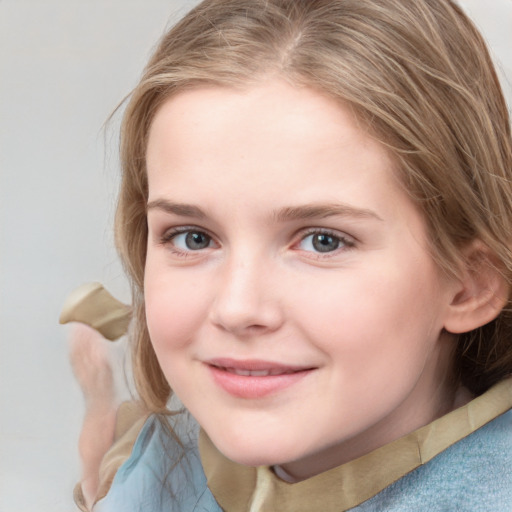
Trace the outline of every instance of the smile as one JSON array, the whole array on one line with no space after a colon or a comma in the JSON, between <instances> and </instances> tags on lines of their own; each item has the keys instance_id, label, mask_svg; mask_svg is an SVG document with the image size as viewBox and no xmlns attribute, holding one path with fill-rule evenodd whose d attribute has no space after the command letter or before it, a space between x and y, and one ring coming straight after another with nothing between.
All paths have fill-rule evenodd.
<instances>
[{"instance_id":1,"label":"smile","mask_svg":"<svg viewBox=\"0 0 512 512\"><path fill-rule=\"evenodd\" d=\"M280 369L256 370L246 370L237 368L223 367L217 367L221 370L238 375L243 376L249 376L260 377L282 375L290 374L298 372L296 370L292 370L284 371Z\"/></svg>"},{"instance_id":2,"label":"smile","mask_svg":"<svg viewBox=\"0 0 512 512\"><path fill-rule=\"evenodd\" d=\"M316 368L290 366L262 361L236 361L223 359L210 361L206 363L213 381L218 387L233 397L247 399L260 399L278 393L298 383L305 377L313 372Z\"/></svg>"}]
</instances>

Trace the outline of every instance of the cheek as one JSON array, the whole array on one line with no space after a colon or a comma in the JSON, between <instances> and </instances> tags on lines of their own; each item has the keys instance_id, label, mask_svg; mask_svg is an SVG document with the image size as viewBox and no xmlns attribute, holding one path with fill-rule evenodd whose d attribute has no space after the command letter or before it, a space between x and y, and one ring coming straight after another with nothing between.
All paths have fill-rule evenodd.
<instances>
[{"instance_id":1,"label":"cheek","mask_svg":"<svg viewBox=\"0 0 512 512\"><path fill-rule=\"evenodd\" d=\"M171 352L179 350L189 344L192 336L203 323L207 309L206 305L208 296L203 288L197 283L179 275L169 275L162 272L151 270L146 272L145 281L145 294L146 316L150 337L158 356L163 352Z\"/></svg>"},{"instance_id":2,"label":"cheek","mask_svg":"<svg viewBox=\"0 0 512 512\"><path fill-rule=\"evenodd\" d=\"M415 265L400 265L400 274L396 264L385 269L377 264L370 265L367 271L359 271L352 276L348 271L345 275L340 273L328 282L320 283L312 293L310 287L297 287L296 301L298 310L296 317L301 319L303 328L321 349L330 356L347 362L347 371L353 374L371 367L373 371L380 367L384 369L404 366L404 361L417 359L420 364L436 339L442 326L437 305L438 294L434 279L417 275Z\"/></svg>"}]
</instances>

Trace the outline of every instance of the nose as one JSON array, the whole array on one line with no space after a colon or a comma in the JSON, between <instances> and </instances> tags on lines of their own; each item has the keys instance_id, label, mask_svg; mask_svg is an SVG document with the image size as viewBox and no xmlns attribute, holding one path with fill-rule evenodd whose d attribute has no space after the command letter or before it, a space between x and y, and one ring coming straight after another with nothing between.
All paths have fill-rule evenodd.
<instances>
[{"instance_id":1,"label":"nose","mask_svg":"<svg viewBox=\"0 0 512 512\"><path fill-rule=\"evenodd\" d=\"M248 257L241 257L226 263L223 271L218 276L217 291L212 304L210 318L213 324L218 328L241 337L266 334L277 330L283 322L283 318L279 298L279 285L275 278L275 274L271 269L271 265L253 256Z\"/></svg>"}]
</instances>

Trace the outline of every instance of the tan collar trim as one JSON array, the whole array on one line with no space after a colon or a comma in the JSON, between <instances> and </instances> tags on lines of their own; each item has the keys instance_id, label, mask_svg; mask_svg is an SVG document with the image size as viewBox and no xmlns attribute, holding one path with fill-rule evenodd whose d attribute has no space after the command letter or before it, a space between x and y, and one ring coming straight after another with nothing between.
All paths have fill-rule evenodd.
<instances>
[{"instance_id":1,"label":"tan collar trim","mask_svg":"<svg viewBox=\"0 0 512 512\"><path fill-rule=\"evenodd\" d=\"M303 481L291 484L279 479L269 467L248 467L233 462L225 457L218 451L205 433L201 431L199 439L200 454L210 490L223 510L227 512L294 512L298 510L319 510L319 496L322 496L321 508L323 512L338 512L352 508L372 497L403 476L427 462L450 446L462 439L503 413L512 408L512 379L506 379L464 406L401 438L352 461Z\"/></svg>"}]
</instances>

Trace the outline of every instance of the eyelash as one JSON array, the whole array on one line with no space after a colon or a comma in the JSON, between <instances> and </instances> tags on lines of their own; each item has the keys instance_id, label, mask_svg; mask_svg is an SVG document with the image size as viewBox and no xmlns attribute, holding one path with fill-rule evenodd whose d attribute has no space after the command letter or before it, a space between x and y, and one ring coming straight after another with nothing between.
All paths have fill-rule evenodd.
<instances>
[{"instance_id":1,"label":"eyelash","mask_svg":"<svg viewBox=\"0 0 512 512\"><path fill-rule=\"evenodd\" d=\"M331 251L308 251L304 250L302 251L309 254L316 259L322 259L331 257L341 251L348 251L355 247L356 243L353 238L344 234L327 229L319 228L310 228L295 235L300 236L300 240L292 245L292 248L298 247L309 237L316 235L324 235L337 240L340 246ZM195 249L184 250L176 248L171 242L178 236L182 234L195 233L204 235L209 238L209 243L215 242L215 238L205 230L195 226L181 226L166 231L160 238L160 243L170 249L174 255L185 258L194 253L201 253L204 249ZM297 250L301 250L299 247Z\"/></svg>"},{"instance_id":2,"label":"eyelash","mask_svg":"<svg viewBox=\"0 0 512 512\"><path fill-rule=\"evenodd\" d=\"M178 236L182 234L191 233L195 233L205 235L210 239L210 243L215 239L206 231L204 229L193 226L182 226L180 227L172 228L164 233L160 238L160 244L168 247L175 256L181 257L185 258L190 256L193 253L199 253L203 251L201 249L195 250L192 249L186 250L179 249L172 244L172 241Z\"/></svg>"},{"instance_id":3,"label":"eyelash","mask_svg":"<svg viewBox=\"0 0 512 512\"><path fill-rule=\"evenodd\" d=\"M304 251L316 259L323 259L335 256L342 252L348 251L354 248L356 245L355 239L345 234L324 228L311 228L300 233L300 240L294 244L295 247L299 246L309 237L316 235L324 235L337 240L340 245L333 250L323 252L319 251Z\"/></svg>"}]
</instances>

